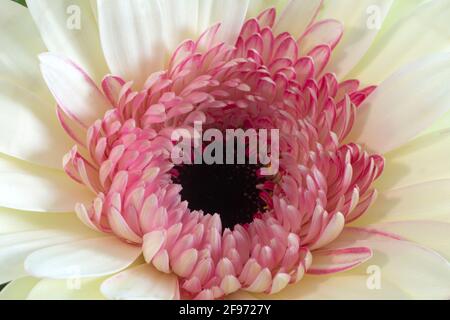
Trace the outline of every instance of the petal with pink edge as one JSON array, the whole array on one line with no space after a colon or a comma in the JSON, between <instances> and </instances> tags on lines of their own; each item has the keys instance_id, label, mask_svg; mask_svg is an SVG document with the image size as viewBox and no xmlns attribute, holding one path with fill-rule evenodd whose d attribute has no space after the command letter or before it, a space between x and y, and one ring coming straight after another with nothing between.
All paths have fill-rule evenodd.
<instances>
[{"instance_id":1,"label":"petal with pink edge","mask_svg":"<svg viewBox=\"0 0 450 320\"><path fill-rule=\"evenodd\" d=\"M320 275L345 271L354 268L368 260L372 257L372 250L367 247L353 247L349 248L345 248L322 250L313 251L313 263L306 273Z\"/></svg>"},{"instance_id":2,"label":"petal with pink edge","mask_svg":"<svg viewBox=\"0 0 450 320\"><path fill-rule=\"evenodd\" d=\"M96 120L102 117L105 112L110 106L110 104L97 87L93 80L79 67L69 60L61 56L50 53L44 53L39 56L41 63L41 70L44 78L49 88L59 105L69 118L83 126L88 127Z\"/></svg>"},{"instance_id":3,"label":"petal with pink edge","mask_svg":"<svg viewBox=\"0 0 450 320\"><path fill-rule=\"evenodd\" d=\"M295 37L300 37L304 33L308 26L312 23L316 16L319 10L323 0L298 1L296 0L291 0L286 6L284 10L275 25L274 30L277 33L288 32Z\"/></svg>"}]
</instances>

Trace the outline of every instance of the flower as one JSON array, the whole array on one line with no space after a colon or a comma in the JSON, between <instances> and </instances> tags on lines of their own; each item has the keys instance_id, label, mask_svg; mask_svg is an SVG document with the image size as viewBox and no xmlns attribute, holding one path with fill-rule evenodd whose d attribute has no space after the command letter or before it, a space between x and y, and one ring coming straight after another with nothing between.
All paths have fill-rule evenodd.
<instances>
[{"instance_id":1,"label":"flower","mask_svg":"<svg viewBox=\"0 0 450 320\"><path fill-rule=\"evenodd\" d=\"M449 33L445 27L450 7L445 1L351 1L351 10L340 1L226 1L140 1L98 0L95 7L88 1L29 0L29 10L7 1L2 19L13 31L0 33L5 45L2 63L2 133L0 139L0 220L5 227L0 236L0 282L13 281L0 293L1 297L212 299L250 297L302 299L311 298L444 298L450 297L447 235L450 228L445 208L449 172L445 163L449 98ZM199 135L198 124L221 134L229 129L276 130L277 136L269 135L271 162L246 165L175 163L173 156L177 146L174 136ZM250 139L245 143L246 159L252 157ZM200 151L212 147L204 138ZM414 34L426 30L427 37ZM273 142L278 139L279 155Z\"/></svg>"}]
</instances>

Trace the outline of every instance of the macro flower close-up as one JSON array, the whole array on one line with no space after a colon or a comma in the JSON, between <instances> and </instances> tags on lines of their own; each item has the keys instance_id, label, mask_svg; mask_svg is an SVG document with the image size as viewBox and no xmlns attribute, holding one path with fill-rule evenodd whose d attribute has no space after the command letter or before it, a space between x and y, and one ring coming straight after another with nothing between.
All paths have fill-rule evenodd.
<instances>
[{"instance_id":1,"label":"macro flower close-up","mask_svg":"<svg viewBox=\"0 0 450 320\"><path fill-rule=\"evenodd\" d=\"M0 299L114 299L213 300L217 299L272 300L375 299L379 300L450 299L450 0L28 0L22 4L9 0L0 0L0 289Z\"/></svg>"}]
</instances>

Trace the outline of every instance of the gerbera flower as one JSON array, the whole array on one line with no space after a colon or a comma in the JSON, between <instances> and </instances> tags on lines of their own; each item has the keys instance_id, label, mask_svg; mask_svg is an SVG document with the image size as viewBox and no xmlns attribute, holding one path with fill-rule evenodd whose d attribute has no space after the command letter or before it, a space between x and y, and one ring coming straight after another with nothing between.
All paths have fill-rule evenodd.
<instances>
[{"instance_id":1,"label":"gerbera flower","mask_svg":"<svg viewBox=\"0 0 450 320\"><path fill-rule=\"evenodd\" d=\"M448 191L450 187L448 116L450 105L450 31L447 27L450 11L448 1L357 0L353 1L311 0L277 1L118 0L28 0L29 10L9 1L1 2L1 48L0 203L0 283L10 282L0 294L2 298L218 299L223 298L449 298L450 292ZM197 123L221 133L229 129L278 131L279 157L269 163L243 164L174 163L175 133L198 134ZM277 151L272 147L268 151L272 157ZM246 143L247 159L252 150Z\"/></svg>"}]
</instances>

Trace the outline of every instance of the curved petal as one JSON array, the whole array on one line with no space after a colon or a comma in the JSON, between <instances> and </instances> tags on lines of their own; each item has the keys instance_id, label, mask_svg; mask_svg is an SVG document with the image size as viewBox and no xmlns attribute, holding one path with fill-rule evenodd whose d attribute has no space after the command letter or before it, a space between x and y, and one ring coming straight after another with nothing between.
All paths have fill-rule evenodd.
<instances>
[{"instance_id":1,"label":"curved petal","mask_svg":"<svg viewBox=\"0 0 450 320\"><path fill-rule=\"evenodd\" d=\"M85 69L98 83L108 71L101 49L97 25L93 14L89 0L62 0L58 1L48 0L27 0L27 4L42 37L49 51L61 54L67 57Z\"/></svg>"},{"instance_id":2,"label":"curved petal","mask_svg":"<svg viewBox=\"0 0 450 320\"><path fill-rule=\"evenodd\" d=\"M41 70L44 78L49 88L59 105L70 118L85 127L89 126L96 120L102 117L106 110L110 108L110 104L90 77L79 67L69 60L61 56L50 53L46 53L39 56L41 63Z\"/></svg>"},{"instance_id":3,"label":"curved petal","mask_svg":"<svg viewBox=\"0 0 450 320\"><path fill-rule=\"evenodd\" d=\"M21 210L25 210L43 212L72 212L77 202L87 203L93 200L94 195L86 188L72 181L64 172L31 165L22 161L10 159L0 155L0 207L4 207Z\"/></svg>"},{"instance_id":4,"label":"curved petal","mask_svg":"<svg viewBox=\"0 0 450 320\"><path fill-rule=\"evenodd\" d=\"M44 279L40 281L32 288L27 296L27 300L104 300L105 298L100 291L100 287L101 283L104 279L103 278L81 279L75 277L64 280Z\"/></svg>"},{"instance_id":5,"label":"curved petal","mask_svg":"<svg viewBox=\"0 0 450 320\"><path fill-rule=\"evenodd\" d=\"M368 148L378 153L385 153L394 149L409 141L433 123L450 108L450 67L450 53L433 55L405 67L383 82L376 90L358 109L354 127L348 140L363 144Z\"/></svg>"},{"instance_id":6,"label":"curved petal","mask_svg":"<svg viewBox=\"0 0 450 320\"><path fill-rule=\"evenodd\" d=\"M251 0L249 4L249 6L247 14L247 18L252 18L257 17L260 13L268 8L275 8L277 12L282 12L284 8L289 2L289 0Z\"/></svg>"},{"instance_id":7,"label":"curved petal","mask_svg":"<svg viewBox=\"0 0 450 320\"><path fill-rule=\"evenodd\" d=\"M425 220L420 220L416 221L403 221L389 222L373 225L374 228L382 231L396 234L401 236L404 238L434 250L440 254L448 260L450 260L450 244L449 240L450 230L450 223ZM450 213L447 213L447 217L450 217Z\"/></svg>"},{"instance_id":8,"label":"curved petal","mask_svg":"<svg viewBox=\"0 0 450 320\"><path fill-rule=\"evenodd\" d=\"M0 300L25 300L31 290L39 281L39 279L31 277L25 277L12 281L5 287L0 292Z\"/></svg>"},{"instance_id":9,"label":"curved petal","mask_svg":"<svg viewBox=\"0 0 450 320\"><path fill-rule=\"evenodd\" d=\"M0 51L1 55L0 64L0 73L3 79L11 82L23 88L33 88L34 93L45 100L51 101L51 97L40 73L37 55L46 50L45 46L42 41L33 21L29 11L23 6L11 1L2 1L0 4Z\"/></svg>"},{"instance_id":10,"label":"curved petal","mask_svg":"<svg viewBox=\"0 0 450 320\"><path fill-rule=\"evenodd\" d=\"M0 284L26 275L24 268L24 262L26 257L31 253L36 250L50 246L67 242L74 241L88 237L93 235L90 233L81 233L69 231L57 230L43 230L31 231L0 235Z\"/></svg>"},{"instance_id":11,"label":"curved petal","mask_svg":"<svg viewBox=\"0 0 450 320\"><path fill-rule=\"evenodd\" d=\"M389 153L385 157L385 167L382 175L375 185L379 190L386 190L404 187L431 181L446 179L450 179L450 169L448 161L450 154L450 133L445 131L430 134L416 139L401 148Z\"/></svg>"},{"instance_id":12,"label":"curved petal","mask_svg":"<svg viewBox=\"0 0 450 320\"><path fill-rule=\"evenodd\" d=\"M410 221L425 220L433 220L450 223L450 180L437 180L391 190L380 192L377 199L367 212L351 224L357 226L364 226L375 223L379 223L410 220Z\"/></svg>"},{"instance_id":13,"label":"curved petal","mask_svg":"<svg viewBox=\"0 0 450 320\"><path fill-rule=\"evenodd\" d=\"M311 266L306 273L320 275L345 271L354 268L368 260L372 257L372 252L370 248L366 247L351 247L349 248L328 249L315 251L313 253L313 261Z\"/></svg>"},{"instance_id":14,"label":"curved petal","mask_svg":"<svg viewBox=\"0 0 450 320\"><path fill-rule=\"evenodd\" d=\"M25 261L25 269L29 274L37 277L55 279L64 279L74 277L84 278L97 277L115 273L124 269L131 265L138 257L141 253L141 248L124 243L113 236L78 241L50 247L36 251L29 255Z\"/></svg>"},{"instance_id":15,"label":"curved petal","mask_svg":"<svg viewBox=\"0 0 450 320\"><path fill-rule=\"evenodd\" d=\"M378 38L367 54L360 62L356 68L351 73L350 77L356 77L364 84L373 84L379 83L384 79L386 74L391 74L398 68L432 53L448 51L450 48L450 30L448 27L448 22L450 18L450 7L447 0L435 0L433 1L427 1L422 5L417 7L412 14L407 16L393 25L389 30L384 31L382 35Z\"/></svg>"},{"instance_id":16,"label":"curved petal","mask_svg":"<svg viewBox=\"0 0 450 320\"><path fill-rule=\"evenodd\" d=\"M48 167L62 169L62 159L72 142L62 130L55 115L55 110L49 104L30 92L0 78L0 152L17 158Z\"/></svg>"},{"instance_id":17,"label":"curved petal","mask_svg":"<svg viewBox=\"0 0 450 320\"><path fill-rule=\"evenodd\" d=\"M75 213L51 213L33 212L21 211L5 208L0 208L0 236L6 234L27 231L51 229L58 230L64 230L72 232L86 233L88 229L86 227L78 218Z\"/></svg>"},{"instance_id":18,"label":"curved petal","mask_svg":"<svg viewBox=\"0 0 450 320\"><path fill-rule=\"evenodd\" d=\"M168 52L164 44L163 33L160 8L157 1L135 0L128 1L116 0L98 0L98 14L101 43L105 57L112 74L120 76L128 81L133 81L136 88L141 88L145 81L151 73L162 69Z\"/></svg>"},{"instance_id":19,"label":"curved petal","mask_svg":"<svg viewBox=\"0 0 450 320\"><path fill-rule=\"evenodd\" d=\"M379 32L384 20L388 14L393 2L392 0L341 0L339 1L324 1L324 5L319 14L319 19L335 19L344 24L344 35L340 42L333 52L333 57L324 72L334 72L340 80L344 78L362 58L371 46L375 38Z\"/></svg>"},{"instance_id":20,"label":"curved petal","mask_svg":"<svg viewBox=\"0 0 450 320\"><path fill-rule=\"evenodd\" d=\"M101 289L102 293L107 297L111 299L126 299L167 300L177 299L179 296L179 289L177 277L173 274L166 274L156 270L153 266L146 264L142 264L142 265L128 269L115 275L103 282Z\"/></svg>"},{"instance_id":21,"label":"curved petal","mask_svg":"<svg viewBox=\"0 0 450 320\"><path fill-rule=\"evenodd\" d=\"M319 10L323 0L291 0L286 6L275 25L274 28L275 33L289 32L296 38L300 37L304 33L307 28L314 20Z\"/></svg>"}]
</instances>

